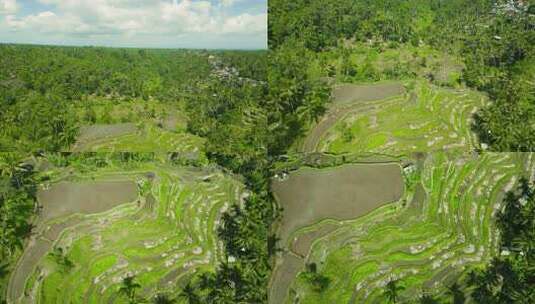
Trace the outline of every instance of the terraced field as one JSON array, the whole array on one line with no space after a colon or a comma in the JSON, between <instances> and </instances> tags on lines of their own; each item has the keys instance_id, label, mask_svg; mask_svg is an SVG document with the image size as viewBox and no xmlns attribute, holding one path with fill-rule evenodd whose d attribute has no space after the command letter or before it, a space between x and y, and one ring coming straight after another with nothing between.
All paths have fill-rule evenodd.
<instances>
[{"instance_id":1,"label":"terraced field","mask_svg":"<svg viewBox=\"0 0 535 304\"><path fill-rule=\"evenodd\" d=\"M478 108L485 104L486 98L473 90L443 88L437 87L424 80L412 80L397 84L398 87L403 86L406 90L392 90L396 83L390 83L366 85L338 85L334 90L334 100L327 113L318 124L314 126L307 136L301 148L303 152L357 153L370 152L399 155L420 151L433 151L451 149L462 151L472 151L479 147L477 139L470 129L473 115ZM374 87L382 92L373 98L364 93Z\"/></svg>"},{"instance_id":2,"label":"terraced field","mask_svg":"<svg viewBox=\"0 0 535 304\"><path fill-rule=\"evenodd\" d=\"M82 134L82 139L78 141L73 150L75 151L94 152L123 152L127 151L144 152L180 152L195 158L199 157L204 143L203 139L194 135L184 132L176 132L170 131L154 126L146 126L142 130L117 134L113 131L109 132L90 140L85 140L86 135ZM113 129L122 125L110 125L106 127ZM91 126L92 130L96 126Z\"/></svg>"},{"instance_id":3,"label":"terraced field","mask_svg":"<svg viewBox=\"0 0 535 304\"><path fill-rule=\"evenodd\" d=\"M221 260L221 249L216 239L215 232L221 212L240 199L243 188L240 182L214 169L198 169L172 166L156 163L144 163L140 166L125 168L107 168L89 172L63 173L39 190L38 197L42 207L41 215L36 224L36 231L11 277L8 295L12 303L127 303L128 299L117 292L124 277L134 275L141 288L137 294L147 297L161 291L176 291L177 284L201 269L210 270Z\"/></svg>"},{"instance_id":4,"label":"terraced field","mask_svg":"<svg viewBox=\"0 0 535 304\"><path fill-rule=\"evenodd\" d=\"M203 158L202 149L204 143L203 139L186 131L187 120L179 104L160 103L155 101L134 100L128 101L92 97L89 110L84 108L78 110L81 121L88 116L87 112L93 113L95 122L83 125L80 129L80 133L75 143L70 149L74 152L179 152L191 158Z\"/></svg>"},{"instance_id":5,"label":"terraced field","mask_svg":"<svg viewBox=\"0 0 535 304\"><path fill-rule=\"evenodd\" d=\"M401 293L402 300L414 299L423 289L441 293L466 266L486 263L497 251L496 245L498 236L494 227L494 217L501 204L503 193L513 188L522 175L535 179L535 153L487 153L479 155L437 152L413 158L411 166L406 164L403 170L405 192L397 202L380 207L363 216L351 220L325 219L294 231L289 245L284 244L283 257L291 257L295 261L283 269L284 291L280 302L294 303L298 299L299 303L384 303L383 288L391 279L398 279L406 289ZM328 278L329 286L322 291L315 289L304 271L306 264L317 264L317 273ZM273 290L279 283L271 282L271 294L278 294L281 290ZM336 201L330 201L325 204L334 205ZM296 277L290 273L301 271Z\"/></svg>"}]
</instances>

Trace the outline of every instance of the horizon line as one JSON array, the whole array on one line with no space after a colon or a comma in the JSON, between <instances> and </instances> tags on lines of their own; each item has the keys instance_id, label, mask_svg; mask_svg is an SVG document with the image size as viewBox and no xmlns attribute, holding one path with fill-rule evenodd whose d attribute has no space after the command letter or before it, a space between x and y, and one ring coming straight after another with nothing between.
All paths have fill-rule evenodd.
<instances>
[{"instance_id":1,"label":"horizon line","mask_svg":"<svg viewBox=\"0 0 535 304\"><path fill-rule=\"evenodd\" d=\"M36 43L10 42L6 42L0 41L0 45L14 45L35 46L39 46L46 47L44 46L55 47L74 47L99 48L122 49L135 49L174 50L208 50L219 51L223 50L234 51L268 51L270 47L262 48L224 48L226 47L218 48L207 48L185 47L147 47L125 46L119 46L97 45L90 45L82 44L78 45L74 44L58 44Z\"/></svg>"}]
</instances>

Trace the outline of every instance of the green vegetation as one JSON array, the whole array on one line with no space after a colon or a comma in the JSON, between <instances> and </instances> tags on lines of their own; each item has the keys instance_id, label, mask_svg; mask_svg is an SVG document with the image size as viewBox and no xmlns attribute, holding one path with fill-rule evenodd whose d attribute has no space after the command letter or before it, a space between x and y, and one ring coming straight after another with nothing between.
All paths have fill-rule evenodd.
<instances>
[{"instance_id":1,"label":"green vegetation","mask_svg":"<svg viewBox=\"0 0 535 304\"><path fill-rule=\"evenodd\" d=\"M216 169L183 167L164 162L150 155L123 159L116 154L77 154L65 158L59 155L52 155L47 158L37 158L39 163L50 162L57 166L40 173L43 181L38 194L42 212L35 222L32 238L37 244L27 246L25 255L18 263L13 276L8 294L12 301L20 296L37 303L55 303L59 301L78 303L100 303L113 299L120 302L138 303L140 298L150 298L159 292L177 293L177 284L183 284L195 273L201 271L214 271L216 265L224 260L223 250L216 238L217 226L224 210L239 202L243 188L240 182L222 173ZM138 188L135 201L124 203L105 211L76 211L57 217L52 210L53 205L63 204L65 208L72 209L67 203L87 200L86 196L115 195L111 193L87 193L75 188L75 184L92 185L100 181L104 183L125 179L135 182ZM68 193L64 190L45 195L66 179L74 184L64 184L74 190ZM112 191L100 186L101 192ZM76 200L66 200L74 195ZM40 240L51 242L39 244Z\"/></svg>"},{"instance_id":2,"label":"green vegetation","mask_svg":"<svg viewBox=\"0 0 535 304\"><path fill-rule=\"evenodd\" d=\"M2 45L2 82L9 90L2 90L2 150L18 150L13 166L19 166L29 155L25 152L38 150L111 151L120 152L112 157L126 162L169 161L173 166L192 165L202 168L219 167L243 175L250 195L243 204L229 206L229 211L222 216L220 225L210 224L223 243L217 259L222 265L216 267L214 255L210 263L213 267L200 267L195 275L188 275L190 294L211 303L243 301L262 302L266 297L265 286L269 271L268 254L266 248L269 227L274 214L268 189L269 163L267 152L270 139L268 131L268 114L276 103L267 101L266 66L266 52L235 52L43 47ZM67 166L73 163L83 163L82 172L108 165L105 154L75 154L66 158L47 154L51 161L60 166ZM62 283L62 276L54 272L40 286L37 273L29 278L27 290L45 290L42 295L56 297L58 291L49 287L69 283L68 278ZM6 213L6 222L28 225L36 202L33 194L24 192L31 211ZM83 250L84 255L71 259L77 268L76 261L97 271L110 266L106 261L91 261L98 258ZM2 271L2 289L6 288L7 280L20 253L20 248ZM138 276L136 280L145 288L149 288L157 278L165 275L161 271L150 278ZM23 112L21 107L28 98L37 94L42 97ZM52 114L60 126L70 129L68 135L61 129L46 126ZM132 256L147 254L136 249L122 253ZM8 240L14 244L25 239L21 234ZM180 293L181 287L173 285L167 294ZM134 153L143 151L158 152L151 157ZM62 104L48 102L53 93ZM22 113L29 113L32 119L18 120ZM133 230L132 240L143 234L139 231ZM91 284L86 277L81 279L80 284ZM174 228L168 223L163 223L166 230ZM90 275L73 271L73 276ZM77 299L78 295L59 295ZM215 239L204 245L213 246ZM89 291L80 286L80 293ZM114 290L107 290L106 298ZM96 60L104 64L95 65Z\"/></svg>"},{"instance_id":3,"label":"green vegetation","mask_svg":"<svg viewBox=\"0 0 535 304\"><path fill-rule=\"evenodd\" d=\"M298 298L305 303L337 303L386 301L401 303L419 300L419 294L424 290L424 301L437 296L444 299L449 298L448 288L451 282L463 277L467 269L483 267L501 251L499 244L500 234L496 231L505 215L499 216L496 223L496 215L503 206L504 193L519 187L527 187L525 181L518 181L521 176L531 177L535 166L533 154L502 153L488 153L475 157L463 154L433 153L405 167L405 193L398 202L378 208L366 215L353 220L335 221L337 228L315 238L311 250L305 254L305 263L317 265L317 276L329 282L327 288L319 289L317 281L311 280L310 270L303 269L291 285L290 298ZM320 222L294 232L294 237L304 236L325 226L324 222ZM525 225L515 230L514 235L526 242L531 236L518 232L530 233ZM517 287L526 292L530 290L525 284L529 281L519 281ZM518 268L529 272L529 261L525 260ZM523 201L532 192L514 197ZM505 202L513 200L510 191ZM527 208L521 212L526 215L531 211ZM531 225L525 221L520 217L519 221ZM459 298L459 293L452 292ZM520 211L510 211L516 214Z\"/></svg>"},{"instance_id":4,"label":"green vegetation","mask_svg":"<svg viewBox=\"0 0 535 304\"><path fill-rule=\"evenodd\" d=\"M19 155L15 153L0 153L0 246L0 294L4 294L13 264L19 256L23 247L24 239L30 235L32 230L32 225L29 221L34 213L35 209L35 193L37 188L35 175L32 167L26 164L21 163L21 159ZM4 297L0 296L0 300Z\"/></svg>"},{"instance_id":5,"label":"green vegetation","mask_svg":"<svg viewBox=\"0 0 535 304\"><path fill-rule=\"evenodd\" d=\"M294 60L307 68L295 79L321 82L323 87L330 87L331 102L315 114L312 123L295 131L302 135L292 144L291 152L326 152L330 155L307 154L286 156L287 163L277 165L279 177L304 165L331 166L360 160L355 155L379 154L371 157L377 162L387 155L416 161L415 167L406 167L406 192L399 202L379 208L364 216L350 221L328 219L294 232L294 245L282 244L278 262L285 270L281 276L276 270L271 287L277 304L285 296L288 302L313 303L406 302L435 303L452 299L459 304L466 299L484 303L533 301L525 274L534 264L528 257L511 264L493 261L501 253L499 229L507 231L496 219L504 193L515 188L522 175L532 180L533 154L505 154L483 153L476 157L468 153L486 151L533 151L535 147L535 93L533 84L535 63L532 1L439 1L400 1L384 0L332 1L300 0L291 2L275 0L269 3L269 44L276 54L292 49L299 52ZM533 227L519 225L508 237L524 236L523 243L532 241L524 235ZM306 253L298 242L313 243L311 251ZM511 286L501 281L510 275ZM419 152L432 152L423 160ZM518 215L524 224L531 222ZM306 265L317 265L313 271ZM507 223L516 222L509 216Z\"/></svg>"},{"instance_id":6,"label":"green vegetation","mask_svg":"<svg viewBox=\"0 0 535 304\"><path fill-rule=\"evenodd\" d=\"M454 90L441 88L431 85L425 81L419 81L405 84L411 89L407 93L381 100L365 102L357 101L349 105L333 105L330 112L334 112L340 109L337 114L338 121L321 135L313 135L318 137L317 150L334 153L363 152L376 152L393 155L398 155L421 151L434 151L446 149L455 149L469 152L479 148L477 140L470 129L471 116L477 109L485 104L485 97L472 90Z\"/></svg>"},{"instance_id":7,"label":"green vegetation","mask_svg":"<svg viewBox=\"0 0 535 304\"><path fill-rule=\"evenodd\" d=\"M269 5L269 52L133 49L0 45L0 299L40 303L236 303L297 302L301 303L420 302L533 302L533 181L535 154L489 152L535 150L533 1L476 0L405 0L270 0ZM360 174L333 177L326 168L326 179L309 178L296 182L292 207L275 200L277 180L282 183L301 167L329 168L353 163ZM362 169L390 163L396 174L386 176ZM293 219L311 219L302 226ZM283 236L281 227L290 227Z\"/></svg>"},{"instance_id":8,"label":"green vegetation","mask_svg":"<svg viewBox=\"0 0 535 304\"><path fill-rule=\"evenodd\" d=\"M533 268L535 264L535 252L533 245L535 238L534 231L535 219L535 184L527 179L522 179L517 188L507 193L504 200L504 207L497 217L497 223L501 237L499 246L502 250L500 256L493 259L490 265L483 269L474 269L463 279L471 291L471 298L480 303L532 303L535 299L535 293L532 287L535 277L533 273Z\"/></svg>"},{"instance_id":9,"label":"green vegetation","mask_svg":"<svg viewBox=\"0 0 535 304\"><path fill-rule=\"evenodd\" d=\"M264 52L216 52L181 50L163 50L121 49L8 45L0 45L0 93L0 128L0 151L88 151L153 152L196 152L203 142L187 132L190 105L201 100L218 100L213 93L221 94L220 99L241 90L241 98L255 90L257 82L266 81L266 62ZM104 132L93 131L92 125L102 129L103 125L107 128ZM120 124L134 124L128 132ZM232 88L227 88L228 81L237 82Z\"/></svg>"},{"instance_id":10,"label":"green vegetation","mask_svg":"<svg viewBox=\"0 0 535 304\"><path fill-rule=\"evenodd\" d=\"M188 274L186 283L162 289L153 287L164 274L155 264L151 275L137 274L135 281L142 286L135 294L152 299L161 292L171 300L216 303L267 302L266 287L271 268L270 257L275 243L269 228L277 213L269 188L272 162L292 144L321 112L328 98L328 91L322 83L305 78L298 82L293 79L308 68L300 62L294 62L299 50L291 49L275 54L269 64L265 52L235 52L42 47L2 45L2 84L10 89L2 91L2 150L18 150L18 164L29 156L28 151L114 151L118 154L74 154L66 156L47 154L46 158L59 167L79 166L84 173L79 178L89 178L91 172L109 166L110 161L102 155L110 155L127 167L118 166L123 174L131 172L134 163L171 162L172 167L190 165L205 169L217 167L243 178L248 195L242 204L233 204L222 214L220 225L212 225L222 245L216 263L210 259L210 267L199 267L195 273ZM91 239L81 237L73 241L63 257L75 265L66 275L54 260L63 261L59 255L47 257L40 262L51 273L43 280L38 271L29 276L24 290L44 303L60 296L78 302L86 294L95 300L117 296L118 288L111 287L98 297L92 288L91 275L115 267L126 257L134 258L149 254L136 243L125 249L104 244L108 254L99 255L90 250ZM140 225L147 233L164 234L174 226L167 221L158 227ZM32 119L19 120L22 105L33 95L39 96L34 106L24 109ZM131 228L127 237L136 242L146 233ZM52 113L61 128L49 127L45 124ZM75 229L63 236L70 240L79 231ZM134 224L127 219L130 215L125 215L123 228ZM31 213L17 218L21 222L27 222ZM75 279L80 283L75 292L70 286ZM129 263L136 272L143 263ZM268 90L268 83L273 83L277 90ZM90 272L80 272L81 267L90 267ZM157 152L151 156L135 152ZM32 206L36 203L31 196L28 201ZM62 104L49 102L54 97ZM103 280L106 285L119 285ZM192 214L191 221L200 220Z\"/></svg>"},{"instance_id":11,"label":"green vegetation","mask_svg":"<svg viewBox=\"0 0 535 304\"><path fill-rule=\"evenodd\" d=\"M406 1L382 0L337 1L301 0L291 2L275 0L269 3L269 43L271 48L278 49L297 44L304 46L312 59L308 74L335 82L372 82L386 80L426 79L433 84L457 88L465 86L485 92L490 98L490 103L478 109L473 121L464 127L475 131L483 148L495 151L533 151L535 146L535 95L533 82L535 62L533 20L533 1L492 0L468 1L461 0L447 1L436 0L428 1L416 0ZM441 121L441 113L428 112L428 120ZM463 108L464 101L461 97L456 103L456 107ZM404 114L399 112L400 119L404 119Z\"/></svg>"}]
</instances>

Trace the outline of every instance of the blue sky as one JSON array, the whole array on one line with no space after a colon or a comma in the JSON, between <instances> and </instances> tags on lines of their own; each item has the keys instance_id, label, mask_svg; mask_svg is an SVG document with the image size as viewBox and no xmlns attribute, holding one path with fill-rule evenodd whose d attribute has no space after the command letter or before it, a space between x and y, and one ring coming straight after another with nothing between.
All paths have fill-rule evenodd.
<instances>
[{"instance_id":1,"label":"blue sky","mask_svg":"<svg viewBox=\"0 0 535 304\"><path fill-rule=\"evenodd\" d=\"M21 43L67 45L90 45L120 47L196 48L248 49L267 49L267 0L0 0L0 42L9 43Z\"/></svg>"}]
</instances>

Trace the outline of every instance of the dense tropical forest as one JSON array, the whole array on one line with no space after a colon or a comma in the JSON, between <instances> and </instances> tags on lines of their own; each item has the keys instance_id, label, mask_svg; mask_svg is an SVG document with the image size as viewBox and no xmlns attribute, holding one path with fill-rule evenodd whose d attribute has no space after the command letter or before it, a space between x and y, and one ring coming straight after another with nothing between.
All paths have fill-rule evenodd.
<instances>
[{"instance_id":1,"label":"dense tropical forest","mask_svg":"<svg viewBox=\"0 0 535 304\"><path fill-rule=\"evenodd\" d=\"M342 76L345 81L356 82L413 77L419 72L400 63L389 68L380 75L374 72L381 64L374 61L375 54L398 50L402 54L406 48L413 46L423 50L429 47L454 57L460 61L460 74L448 85L464 84L488 94L492 102L475 114L473 128L482 144L495 151L533 151L535 144L535 106L534 77L535 57L534 53L535 37L534 5L532 1L496 0L464 1L421 0L407 1L294 1L290 2L274 0L269 4L269 46L274 49L280 49L302 47L318 58L325 76ZM348 59L351 52L364 53L366 60L356 65ZM338 57L342 66L334 70L332 63L326 62L325 57ZM422 67L432 64L425 55L419 59ZM424 75L431 80L437 80L434 73Z\"/></svg>"},{"instance_id":2,"label":"dense tropical forest","mask_svg":"<svg viewBox=\"0 0 535 304\"><path fill-rule=\"evenodd\" d=\"M184 132L206 139L202 148L209 162L244 177L246 187L252 193L243 205L234 205L224 215L217 232L224 244L225 254L235 262L221 265L216 272L204 272L192 278L179 294L187 294L188 302L231 303L242 302L257 303L266 301L266 288L271 266L270 257L275 249L275 237L270 234L270 226L277 213L269 188L272 164L321 112L328 99L328 91L324 84L301 76L307 58L293 50L271 54L268 63L267 52L160 50L91 48L12 45L2 45L1 80L1 149L12 153L2 153L2 261L2 282L6 285L11 263L20 255L24 238L32 233L31 220L38 210L36 203L36 186L43 181L38 169L28 162L29 157L63 159L64 166L84 158L77 154L58 154L50 157L50 151L68 151L76 140L82 125L121 123L140 119L135 115L110 116L116 105L143 105L143 113L158 112L160 105L176 107L188 117ZM111 158L139 158L135 153L119 153ZM97 153L84 162L105 163ZM181 158L174 153L162 151L162 155L174 159ZM190 165L203 166L207 164L189 161ZM138 284L130 280L127 286ZM275 89L268 90L268 83Z\"/></svg>"}]
</instances>

